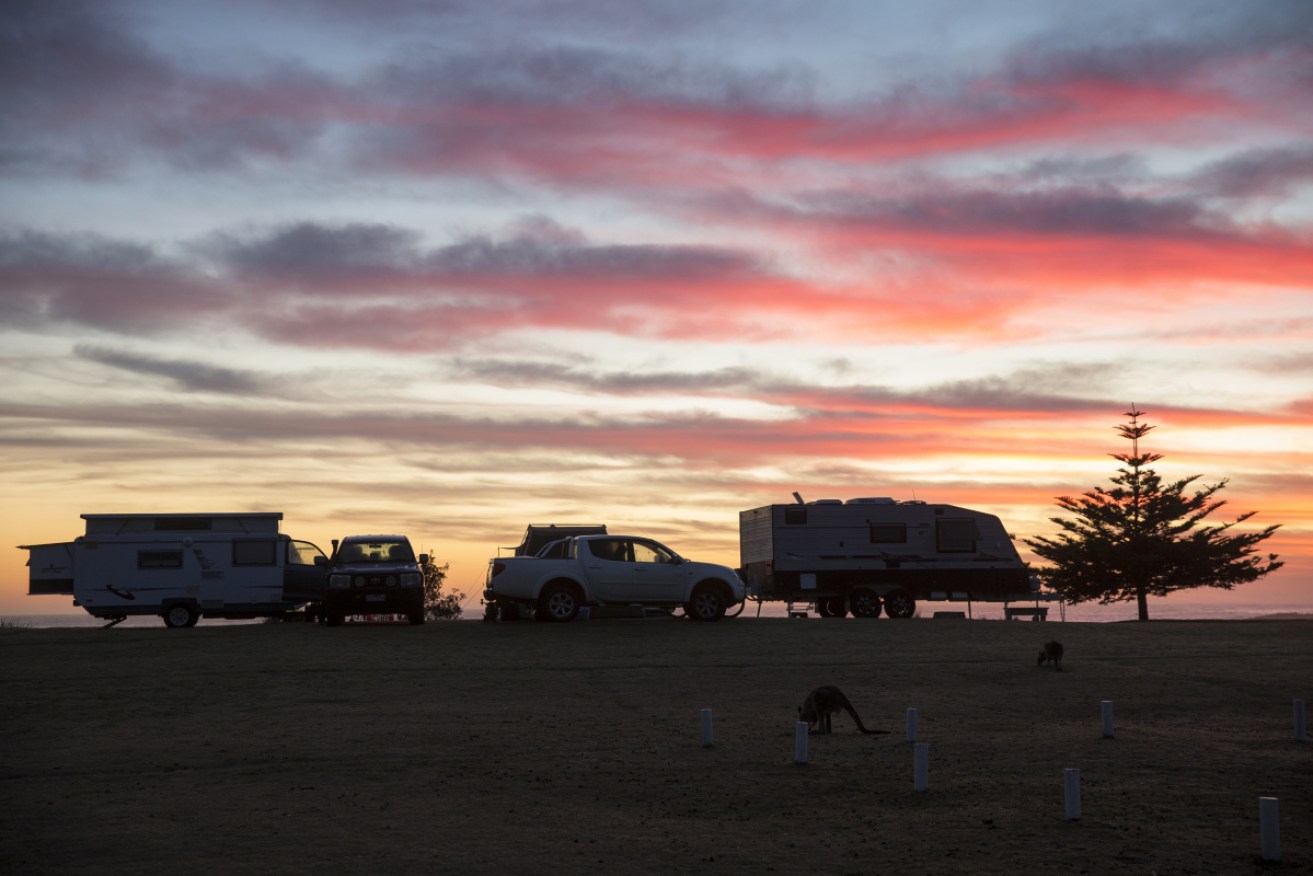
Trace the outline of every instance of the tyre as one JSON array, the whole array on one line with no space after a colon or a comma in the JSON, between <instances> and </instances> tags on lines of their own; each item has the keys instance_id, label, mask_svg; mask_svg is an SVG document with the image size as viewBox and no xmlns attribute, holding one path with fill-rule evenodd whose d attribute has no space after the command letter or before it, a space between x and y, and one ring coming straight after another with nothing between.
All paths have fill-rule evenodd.
<instances>
[{"instance_id":1,"label":"tyre","mask_svg":"<svg viewBox=\"0 0 1313 876\"><path fill-rule=\"evenodd\" d=\"M858 588L851 591L849 599L850 608L854 617L863 618L874 618L879 616L881 607L880 599L874 591L868 588Z\"/></svg>"},{"instance_id":2,"label":"tyre","mask_svg":"<svg viewBox=\"0 0 1313 876\"><path fill-rule=\"evenodd\" d=\"M167 607L162 615L163 620L168 628L180 628L193 627L199 619L199 615L193 607L187 604L175 604Z\"/></svg>"},{"instance_id":3,"label":"tyre","mask_svg":"<svg viewBox=\"0 0 1313 876\"><path fill-rule=\"evenodd\" d=\"M410 625L423 625L425 622L425 614L422 608L419 610L409 612L407 616Z\"/></svg>"},{"instance_id":4,"label":"tyre","mask_svg":"<svg viewBox=\"0 0 1313 876\"><path fill-rule=\"evenodd\" d=\"M694 620L707 622L720 620L725 614L728 606L723 590L720 586L713 584L702 584L695 588L689 601L685 606L685 612L688 617Z\"/></svg>"},{"instance_id":5,"label":"tyre","mask_svg":"<svg viewBox=\"0 0 1313 876\"><path fill-rule=\"evenodd\" d=\"M884 608L890 618L910 618L914 615L916 607L915 601L911 594L905 591L899 590L887 594L884 598Z\"/></svg>"},{"instance_id":6,"label":"tyre","mask_svg":"<svg viewBox=\"0 0 1313 876\"><path fill-rule=\"evenodd\" d=\"M844 617L847 612L847 607L843 597L832 597L818 600L816 604L817 612L821 617L840 618Z\"/></svg>"},{"instance_id":7,"label":"tyre","mask_svg":"<svg viewBox=\"0 0 1313 876\"><path fill-rule=\"evenodd\" d=\"M572 585L558 583L548 585L541 593L538 604L537 616L541 619L553 622L567 622L572 620L577 616L581 601L577 591Z\"/></svg>"},{"instance_id":8,"label":"tyre","mask_svg":"<svg viewBox=\"0 0 1313 876\"><path fill-rule=\"evenodd\" d=\"M343 614L339 611L329 609L324 612L324 623L328 626L333 627L342 625L345 619Z\"/></svg>"}]
</instances>

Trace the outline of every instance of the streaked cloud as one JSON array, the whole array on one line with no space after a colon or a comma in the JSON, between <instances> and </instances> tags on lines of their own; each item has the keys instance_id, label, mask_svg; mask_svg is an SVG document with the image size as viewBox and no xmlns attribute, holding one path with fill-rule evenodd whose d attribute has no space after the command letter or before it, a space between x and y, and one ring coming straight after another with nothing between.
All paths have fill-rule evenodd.
<instances>
[{"instance_id":1,"label":"streaked cloud","mask_svg":"<svg viewBox=\"0 0 1313 876\"><path fill-rule=\"evenodd\" d=\"M527 521L599 519L661 535L733 563L736 512L801 491L806 497L909 496L993 508L1024 536L1046 530L1054 496L1076 493L1109 475L1119 416L1132 402L1150 413L1168 467L1231 482L1235 507L1272 514L1288 564L1266 595L1298 598L1313 579L1313 512L1306 491L1313 431L1313 205L1312 14L1305 2L1030 3L875 5L836 1L624 6L595 2L242 1L218 7L188 0L17 1L0 30L0 444L0 471L26 510L1 521L13 544L66 537L79 512L160 507L279 508L296 534L325 541L356 525L407 530L474 581L491 546L511 542ZM0 565L0 600L21 589L22 567Z\"/></svg>"}]
</instances>

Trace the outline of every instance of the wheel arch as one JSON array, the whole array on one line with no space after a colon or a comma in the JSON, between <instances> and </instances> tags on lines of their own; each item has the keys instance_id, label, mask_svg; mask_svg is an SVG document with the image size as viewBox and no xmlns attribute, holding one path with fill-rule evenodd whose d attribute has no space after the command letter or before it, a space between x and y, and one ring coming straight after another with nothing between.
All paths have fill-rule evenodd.
<instances>
[{"instance_id":1,"label":"wheel arch","mask_svg":"<svg viewBox=\"0 0 1313 876\"><path fill-rule=\"evenodd\" d=\"M591 596L586 583L571 575L556 574L542 580L534 590L533 601L537 602L541 597L544 591L555 585L566 586L574 590L582 604L591 602Z\"/></svg>"}]
</instances>

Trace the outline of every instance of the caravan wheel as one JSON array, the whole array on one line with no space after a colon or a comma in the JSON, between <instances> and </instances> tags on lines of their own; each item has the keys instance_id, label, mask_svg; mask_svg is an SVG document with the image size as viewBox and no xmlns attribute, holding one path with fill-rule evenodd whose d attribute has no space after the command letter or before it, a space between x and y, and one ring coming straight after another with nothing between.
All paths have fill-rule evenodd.
<instances>
[{"instance_id":1,"label":"caravan wheel","mask_svg":"<svg viewBox=\"0 0 1313 876\"><path fill-rule=\"evenodd\" d=\"M841 618L845 616L847 612L847 607L843 597L833 597L818 600L816 604L817 612L821 617L832 618Z\"/></svg>"},{"instance_id":2,"label":"caravan wheel","mask_svg":"<svg viewBox=\"0 0 1313 876\"><path fill-rule=\"evenodd\" d=\"M912 595L906 591L898 590L887 594L884 598L884 605L886 612L890 618L912 618L916 609L915 601Z\"/></svg>"},{"instance_id":3,"label":"caravan wheel","mask_svg":"<svg viewBox=\"0 0 1313 876\"><path fill-rule=\"evenodd\" d=\"M175 604L168 607L161 616L168 628L182 628L195 626L200 616L189 604Z\"/></svg>"},{"instance_id":4,"label":"caravan wheel","mask_svg":"<svg viewBox=\"0 0 1313 876\"><path fill-rule=\"evenodd\" d=\"M858 588L851 591L849 598L850 609L855 618L876 618L880 613L880 600L878 596L873 590L866 588Z\"/></svg>"}]
</instances>

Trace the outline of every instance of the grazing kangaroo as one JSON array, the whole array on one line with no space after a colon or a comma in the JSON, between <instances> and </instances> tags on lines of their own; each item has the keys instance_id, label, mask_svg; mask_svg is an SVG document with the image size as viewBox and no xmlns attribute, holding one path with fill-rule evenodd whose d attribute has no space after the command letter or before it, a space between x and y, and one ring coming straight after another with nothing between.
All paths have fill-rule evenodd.
<instances>
[{"instance_id":1,"label":"grazing kangaroo","mask_svg":"<svg viewBox=\"0 0 1313 876\"><path fill-rule=\"evenodd\" d=\"M1054 641L1049 641L1043 647L1038 655L1037 662L1037 666L1041 666L1047 662L1052 662L1056 671L1062 671L1062 660L1064 652L1064 647L1060 642Z\"/></svg>"},{"instance_id":2,"label":"grazing kangaroo","mask_svg":"<svg viewBox=\"0 0 1313 876\"><path fill-rule=\"evenodd\" d=\"M809 724L809 732L820 734L832 733L831 716L845 710L854 720L859 730L865 734L880 734L890 732L885 730L871 730L866 728L846 695L837 687L830 685L823 685L810 692L798 710L799 719ZM810 725L818 725L814 731L810 730Z\"/></svg>"}]
</instances>

